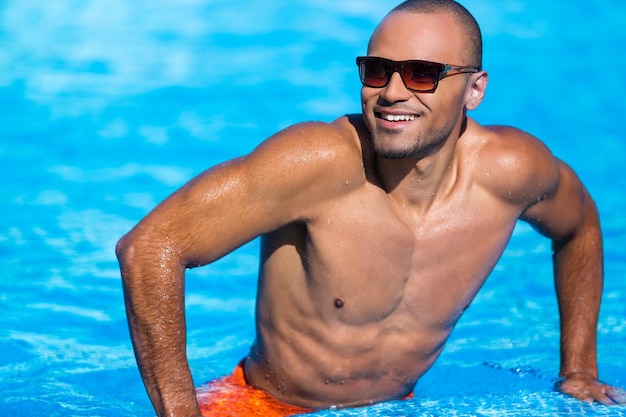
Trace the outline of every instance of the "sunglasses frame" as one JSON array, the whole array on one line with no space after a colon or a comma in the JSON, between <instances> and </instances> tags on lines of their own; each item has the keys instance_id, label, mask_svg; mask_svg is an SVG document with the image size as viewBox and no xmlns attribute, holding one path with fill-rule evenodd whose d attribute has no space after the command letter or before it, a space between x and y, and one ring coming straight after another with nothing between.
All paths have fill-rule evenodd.
<instances>
[{"instance_id":1,"label":"sunglasses frame","mask_svg":"<svg viewBox=\"0 0 626 417\"><path fill-rule=\"evenodd\" d=\"M367 87L374 88L385 88L389 83L393 74L397 72L400 75L404 85L410 91L425 93L433 93L437 88L440 80L449 76L465 73L477 73L481 69L474 67L448 64L422 60L414 60L396 61L380 57L370 56L360 56L356 58L356 63L359 69L359 76L362 84ZM408 86L403 73L404 66L418 64L432 66L436 72L432 82L433 86L428 89L416 89ZM382 62L383 67L390 67L390 71L385 68L386 81L383 85L379 86L370 85L365 82L365 65L368 62ZM457 71L457 72L450 74L451 71Z\"/></svg>"}]
</instances>

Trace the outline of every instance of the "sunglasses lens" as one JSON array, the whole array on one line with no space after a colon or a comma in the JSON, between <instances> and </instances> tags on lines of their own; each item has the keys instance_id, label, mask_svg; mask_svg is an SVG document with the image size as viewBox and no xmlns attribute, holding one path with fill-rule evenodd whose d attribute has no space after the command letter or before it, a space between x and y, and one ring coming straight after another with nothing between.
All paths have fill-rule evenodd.
<instances>
[{"instance_id":1,"label":"sunglasses lens","mask_svg":"<svg viewBox=\"0 0 626 417\"><path fill-rule=\"evenodd\" d=\"M385 61L376 59L365 59L360 62L359 69L360 77L363 84L370 87L378 88L383 87L388 83L391 72L391 68Z\"/></svg>"},{"instance_id":2,"label":"sunglasses lens","mask_svg":"<svg viewBox=\"0 0 626 417\"><path fill-rule=\"evenodd\" d=\"M439 75L439 68L435 65L425 62L410 62L412 63L407 63L402 66L402 77L407 88L416 91L430 91L434 89Z\"/></svg>"},{"instance_id":3,"label":"sunglasses lens","mask_svg":"<svg viewBox=\"0 0 626 417\"><path fill-rule=\"evenodd\" d=\"M376 88L381 88L386 86L395 71L399 71L405 85L408 89L419 92L431 92L435 90L440 74L443 69L443 64L441 64L425 61L403 61L397 62L375 57L361 57L357 60L359 67L359 73L362 83L366 86Z\"/></svg>"}]
</instances>

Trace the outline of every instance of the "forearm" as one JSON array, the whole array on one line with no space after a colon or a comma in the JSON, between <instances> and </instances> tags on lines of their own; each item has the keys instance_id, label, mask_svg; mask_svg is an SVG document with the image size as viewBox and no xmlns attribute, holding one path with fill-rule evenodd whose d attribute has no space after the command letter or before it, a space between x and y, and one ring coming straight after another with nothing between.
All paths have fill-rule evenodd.
<instances>
[{"instance_id":1,"label":"forearm","mask_svg":"<svg viewBox=\"0 0 626 417\"><path fill-rule=\"evenodd\" d=\"M555 282L559 306L561 325L561 376L567 377L577 373L584 373L597 380L598 376L596 353L596 340L597 324L603 285L603 258L602 239L597 210L590 196L586 194L584 206L583 220L573 235L564 241L554 241L554 252Z\"/></svg>"},{"instance_id":2,"label":"forearm","mask_svg":"<svg viewBox=\"0 0 626 417\"><path fill-rule=\"evenodd\" d=\"M145 253L137 254L134 248L128 246L118 251L122 274L126 309L131 336L140 372L148 393L156 411L159 416L200 416L194 386L186 356L186 337L184 303L184 268L163 254L146 259L149 255Z\"/></svg>"}]
</instances>

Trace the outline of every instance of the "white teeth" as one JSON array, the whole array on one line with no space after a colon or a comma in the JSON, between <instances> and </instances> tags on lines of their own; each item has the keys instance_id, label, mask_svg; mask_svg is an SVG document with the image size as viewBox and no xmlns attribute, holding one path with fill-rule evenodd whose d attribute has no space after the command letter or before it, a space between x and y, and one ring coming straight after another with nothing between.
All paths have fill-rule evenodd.
<instances>
[{"instance_id":1,"label":"white teeth","mask_svg":"<svg viewBox=\"0 0 626 417\"><path fill-rule=\"evenodd\" d=\"M410 121L415 120L415 115L399 115L385 114L381 114L381 117L386 120L395 122L400 121Z\"/></svg>"}]
</instances>

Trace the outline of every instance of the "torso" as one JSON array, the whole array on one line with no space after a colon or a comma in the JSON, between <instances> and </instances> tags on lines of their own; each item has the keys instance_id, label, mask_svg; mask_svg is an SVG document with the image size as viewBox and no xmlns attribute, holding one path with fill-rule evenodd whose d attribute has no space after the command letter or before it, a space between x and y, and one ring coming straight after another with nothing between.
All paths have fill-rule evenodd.
<instances>
[{"instance_id":1,"label":"torso","mask_svg":"<svg viewBox=\"0 0 626 417\"><path fill-rule=\"evenodd\" d=\"M370 177L341 197L312 208L303 221L291 224L264 236L262 248L263 263L257 303L257 340L246 363L246 376L251 384L266 390L283 401L310 407L351 406L406 396L438 356L453 327L484 282L505 248L521 211L520 204L513 204L484 188L477 179L478 159L467 154L458 164L454 186L438 199L426 210L416 210L398 203ZM371 162L364 158L366 172ZM463 145L474 151L474 144Z\"/></svg>"}]
</instances>

